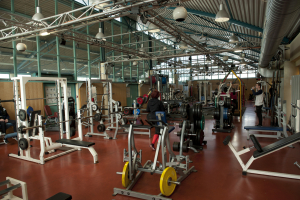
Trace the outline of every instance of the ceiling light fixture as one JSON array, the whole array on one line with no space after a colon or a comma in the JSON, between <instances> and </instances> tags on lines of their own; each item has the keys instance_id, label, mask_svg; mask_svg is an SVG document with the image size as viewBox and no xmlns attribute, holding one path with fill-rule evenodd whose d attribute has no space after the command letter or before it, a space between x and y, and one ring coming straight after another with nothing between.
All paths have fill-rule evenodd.
<instances>
[{"instance_id":1,"label":"ceiling light fixture","mask_svg":"<svg viewBox=\"0 0 300 200\"><path fill-rule=\"evenodd\" d=\"M241 46L237 44L234 48L234 52L242 52Z\"/></svg>"},{"instance_id":2,"label":"ceiling light fixture","mask_svg":"<svg viewBox=\"0 0 300 200\"><path fill-rule=\"evenodd\" d=\"M105 41L107 40L104 38L105 36L103 32L102 33L102 28L99 28L99 32L96 34L95 38L104 40Z\"/></svg>"},{"instance_id":3,"label":"ceiling light fixture","mask_svg":"<svg viewBox=\"0 0 300 200\"><path fill-rule=\"evenodd\" d=\"M159 26L158 28L155 24L151 23L150 24L148 27L148 32L155 33L156 32L160 32Z\"/></svg>"},{"instance_id":4,"label":"ceiling light fixture","mask_svg":"<svg viewBox=\"0 0 300 200\"><path fill-rule=\"evenodd\" d=\"M188 47L186 43L182 42L179 44L179 48L182 49L188 49Z\"/></svg>"},{"instance_id":5,"label":"ceiling light fixture","mask_svg":"<svg viewBox=\"0 0 300 200\"><path fill-rule=\"evenodd\" d=\"M33 16L32 19L38 21L39 21L44 18L43 14L41 13L41 9L38 5L36 8L36 12Z\"/></svg>"},{"instance_id":6,"label":"ceiling light fixture","mask_svg":"<svg viewBox=\"0 0 300 200\"><path fill-rule=\"evenodd\" d=\"M233 33L230 37L229 39L229 43L235 43L239 42L239 40L237 36Z\"/></svg>"},{"instance_id":7,"label":"ceiling light fixture","mask_svg":"<svg viewBox=\"0 0 300 200\"><path fill-rule=\"evenodd\" d=\"M40 36L46 36L51 34L46 30L43 30L41 31L40 32Z\"/></svg>"},{"instance_id":8,"label":"ceiling light fixture","mask_svg":"<svg viewBox=\"0 0 300 200\"><path fill-rule=\"evenodd\" d=\"M229 17L228 13L224 10L223 9L223 4L220 4L220 9L217 14L215 18L215 21L218 22L224 22L229 21L230 18Z\"/></svg>"},{"instance_id":9,"label":"ceiling light fixture","mask_svg":"<svg viewBox=\"0 0 300 200\"><path fill-rule=\"evenodd\" d=\"M181 22L185 20L187 16L187 11L184 7L180 6L176 8L173 12L173 17L175 21Z\"/></svg>"}]
</instances>

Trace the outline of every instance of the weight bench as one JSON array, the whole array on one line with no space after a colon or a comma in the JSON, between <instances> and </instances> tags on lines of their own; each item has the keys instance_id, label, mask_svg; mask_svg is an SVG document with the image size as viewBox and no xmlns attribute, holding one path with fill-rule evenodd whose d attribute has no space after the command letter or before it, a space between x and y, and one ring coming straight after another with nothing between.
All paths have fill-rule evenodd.
<instances>
[{"instance_id":1,"label":"weight bench","mask_svg":"<svg viewBox=\"0 0 300 200\"><path fill-rule=\"evenodd\" d=\"M60 139L55 141L57 142L55 143L61 143L63 146L75 148L79 148L80 151L80 148L85 148L89 150L93 157L94 161L94 163L98 163L98 155L97 153L92 146L96 144L92 142L89 142L83 141L68 139Z\"/></svg>"},{"instance_id":2,"label":"weight bench","mask_svg":"<svg viewBox=\"0 0 300 200\"><path fill-rule=\"evenodd\" d=\"M241 166L243 171L242 175L247 175L247 173L251 173L256 174L272 176L281 177L285 178L300 179L300 175L289 174L283 173L264 171L259 170L249 169L250 166L253 162L255 160L270 154L284 148L289 146L295 143L300 142L300 132L280 140L276 142L266 146L262 148L261 146L254 135L250 135L250 137L256 149L256 151L254 151L252 156L246 164L244 164L240 157L240 155L244 154L250 151L250 148L254 148L253 147L247 148L244 147L244 150L238 151L236 151L230 141L232 137L228 136L227 136L223 142L224 145L228 145L234 154Z\"/></svg>"},{"instance_id":3,"label":"weight bench","mask_svg":"<svg viewBox=\"0 0 300 200\"><path fill-rule=\"evenodd\" d=\"M142 125L137 125L133 126L133 129L148 130L147 132L137 131L134 132L134 134L136 134L149 135L149 138L151 138L151 130L152 126L141 124ZM124 124L126 125L121 125L121 127L126 128L124 129L129 130L130 124Z\"/></svg>"},{"instance_id":4,"label":"weight bench","mask_svg":"<svg viewBox=\"0 0 300 200\"><path fill-rule=\"evenodd\" d=\"M72 198L72 196L68 194L60 192L51 197L45 200L71 200Z\"/></svg>"},{"instance_id":5,"label":"weight bench","mask_svg":"<svg viewBox=\"0 0 300 200\"><path fill-rule=\"evenodd\" d=\"M276 132L276 135L258 134L251 134L256 136L254 137L259 137L274 138L279 139L283 137L288 137L287 130L287 128L281 127L274 127L268 126L270 127L260 126L245 126L244 129L247 130L247 140L249 140L250 136L250 131L267 132Z\"/></svg>"}]
</instances>

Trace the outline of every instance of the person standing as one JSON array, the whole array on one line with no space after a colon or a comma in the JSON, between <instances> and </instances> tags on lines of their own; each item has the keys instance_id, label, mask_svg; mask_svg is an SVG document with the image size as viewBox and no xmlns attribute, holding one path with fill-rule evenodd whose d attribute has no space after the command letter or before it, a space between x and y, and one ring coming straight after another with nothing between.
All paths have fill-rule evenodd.
<instances>
[{"instance_id":1,"label":"person standing","mask_svg":"<svg viewBox=\"0 0 300 200\"><path fill-rule=\"evenodd\" d=\"M151 112L147 115L147 119L157 120L156 119L156 117L155 112L160 111L165 111L165 109L162 102L159 99L158 101L158 96L159 98L160 94L158 90L153 90L151 94L151 98L148 102L146 111L149 112ZM151 145L150 143L150 148L153 150L155 150L154 144L155 144L159 137L160 133L160 129L159 127L155 127L155 134L153 138Z\"/></svg>"},{"instance_id":2,"label":"person standing","mask_svg":"<svg viewBox=\"0 0 300 200\"><path fill-rule=\"evenodd\" d=\"M262 126L262 111L263 101L264 97L263 92L261 88L261 83L256 83L256 86L251 88L253 94L256 98L255 101L256 113L259 120L259 124L255 125L258 126ZM254 91L255 87L257 90L257 92Z\"/></svg>"}]
</instances>

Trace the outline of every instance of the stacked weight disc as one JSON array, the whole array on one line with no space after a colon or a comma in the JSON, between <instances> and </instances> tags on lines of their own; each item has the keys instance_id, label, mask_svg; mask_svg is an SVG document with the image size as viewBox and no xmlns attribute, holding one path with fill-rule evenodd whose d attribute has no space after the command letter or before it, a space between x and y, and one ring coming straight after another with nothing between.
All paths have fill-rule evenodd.
<instances>
[{"instance_id":1,"label":"stacked weight disc","mask_svg":"<svg viewBox=\"0 0 300 200\"><path fill-rule=\"evenodd\" d=\"M206 144L206 141L204 141L204 131L203 131L205 127L205 118L202 112L202 104L200 103L198 104L194 104L193 106L193 110L194 128L194 134L189 138L193 141L193 145L197 146L201 146L204 144Z\"/></svg>"}]
</instances>

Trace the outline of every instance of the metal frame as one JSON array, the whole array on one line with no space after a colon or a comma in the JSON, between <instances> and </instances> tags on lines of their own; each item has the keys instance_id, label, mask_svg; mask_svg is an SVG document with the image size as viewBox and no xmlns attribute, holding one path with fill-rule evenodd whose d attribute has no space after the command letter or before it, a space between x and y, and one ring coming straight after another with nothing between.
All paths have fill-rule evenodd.
<instances>
[{"instance_id":1,"label":"metal frame","mask_svg":"<svg viewBox=\"0 0 300 200\"><path fill-rule=\"evenodd\" d=\"M43 164L47 161L55 158L86 147L79 147L77 146L58 143L52 143L51 137L44 137L44 131L42 127L44 125L41 114L38 116L39 130L39 134L37 137L34 133L33 136L29 136L29 131L27 128L25 134L18 132L18 138L23 138L27 139L29 145L27 149L23 150L19 148L19 154L9 154L10 157L12 157L37 163ZM26 110L27 107L26 102L26 93L25 86L28 81L55 81L57 84L57 88L63 88L64 97L67 97L67 83L66 78L59 78L37 77L13 77L12 79L14 82L14 98L16 102L16 111L18 114L20 109ZM65 130L66 139L70 139L69 113L68 106L68 98L64 98L63 102L64 102L65 117L65 121L62 121L62 114L59 115L60 139L64 139L63 128L63 123L65 123L66 131ZM32 158L30 152L30 139L40 140L40 154L39 159ZM52 151L64 146L74 148L64 152L45 158L44 159L45 152L51 153L55 151ZM82 141L82 129L80 115L80 110L78 110L78 133L79 137L72 139ZM28 127L28 120L22 121L20 120L19 115L17 115L17 129L21 126ZM98 157L96 152L93 147L86 148L90 151L94 159L94 163L98 163ZM62 109L61 103L59 101L58 105L60 114ZM18 81L20 81L20 87L21 99L19 96ZM58 102L61 98L60 90L57 90L58 94Z\"/></svg>"},{"instance_id":2,"label":"metal frame","mask_svg":"<svg viewBox=\"0 0 300 200\"><path fill-rule=\"evenodd\" d=\"M158 199L163 200L172 200L166 197L161 194L157 195L151 195L132 191L133 188L138 181L141 176L144 172L162 174L166 167L173 167L180 176L175 183L179 185L183 180L193 172L197 172L196 171L193 166L189 168L189 156L183 156L181 151L180 155L175 155L171 149L170 142L169 138L168 125L164 125L160 122L157 123L161 125L161 134L159 137L156 150L155 155L153 162L149 159L143 166L141 165L142 159L142 152L141 150L138 152L135 146L133 129L133 125L131 124L129 129L128 142L128 152L124 148L124 153L123 162L128 161L129 163L129 178L131 182L127 188L125 189L114 188L113 197L119 194L132 197L148 200ZM162 159L161 163L158 160L159 151L161 151ZM169 155L169 162L167 162L167 154L166 149L168 149ZM161 120L161 116L159 113L157 116L159 120ZM140 171L135 175L134 173L135 171ZM159 165L161 166L157 167L157 163L161 164ZM123 173L117 172L118 175Z\"/></svg>"},{"instance_id":3,"label":"metal frame","mask_svg":"<svg viewBox=\"0 0 300 200\"><path fill-rule=\"evenodd\" d=\"M279 139L283 137L288 137L287 131L286 114L284 111L282 111L281 98L278 98L278 106L275 106L277 115L278 120L279 124L278 122L279 127L283 127L283 131L262 130L258 129L260 128L256 129L247 130L247 140L249 140L250 136L250 131L268 132L269 133L276 132L276 135L258 134L252 134L256 137L274 138ZM286 109L286 103L284 103L283 106L283 110L287 110Z\"/></svg>"},{"instance_id":4,"label":"metal frame","mask_svg":"<svg viewBox=\"0 0 300 200\"><path fill-rule=\"evenodd\" d=\"M22 198L18 197L12 194L14 189L9 191L6 195L2 195L5 196L1 199L4 200L28 200L27 184L25 182L21 181L18 180L10 177L6 177L6 181L0 183L2 184L0 185L4 184L2 185L6 184L7 185L7 189L14 187L16 189L20 187L21 187L22 193Z\"/></svg>"}]
</instances>

